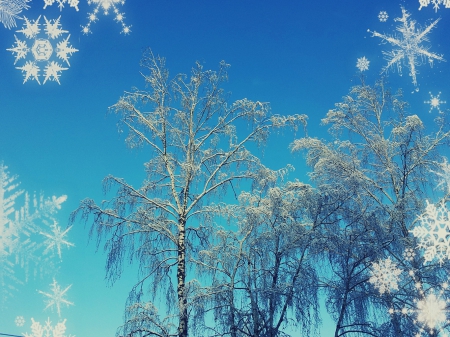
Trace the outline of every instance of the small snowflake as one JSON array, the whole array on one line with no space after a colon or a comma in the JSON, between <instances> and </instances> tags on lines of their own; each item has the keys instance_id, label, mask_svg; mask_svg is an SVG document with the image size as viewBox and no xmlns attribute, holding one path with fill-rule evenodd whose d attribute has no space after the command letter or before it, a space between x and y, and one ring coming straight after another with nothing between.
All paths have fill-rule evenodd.
<instances>
[{"instance_id":1,"label":"small snowflake","mask_svg":"<svg viewBox=\"0 0 450 337\"><path fill-rule=\"evenodd\" d=\"M32 334L25 333L23 337L76 337L74 336L66 336L65 333L66 329L65 322L66 324L66 319L58 323L53 327L49 318L48 318L43 327L40 322L36 322L33 318L31 318L32 322L31 328Z\"/></svg>"},{"instance_id":2,"label":"small snowflake","mask_svg":"<svg viewBox=\"0 0 450 337\"><path fill-rule=\"evenodd\" d=\"M409 75L411 76L413 85L417 86L417 71L416 67L422 64L423 60L427 60L432 67L434 60L445 61L442 55L435 54L429 51L429 47L422 45L422 42L428 41L427 34L436 26L440 19L440 17L423 29L419 28L416 24L416 21L410 19L410 15L402 6L402 17L394 20L401 23L396 29L402 36L381 34L375 31L370 31L373 37L380 37L383 43L386 42L390 43L394 49L391 51L383 52L388 63L383 69L382 73L387 72L389 68L396 66L399 74L402 75L402 66L409 68Z\"/></svg>"},{"instance_id":3,"label":"small snowflake","mask_svg":"<svg viewBox=\"0 0 450 337\"><path fill-rule=\"evenodd\" d=\"M382 22L386 22L389 16L388 15L386 11L380 11L378 15L379 21Z\"/></svg>"},{"instance_id":4,"label":"small snowflake","mask_svg":"<svg viewBox=\"0 0 450 337\"><path fill-rule=\"evenodd\" d=\"M17 316L15 320L15 322L16 326L20 327L24 325L25 324L25 320L23 316Z\"/></svg>"},{"instance_id":5,"label":"small snowflake","mask_svg":"<svg viewBox=\"0 0 450 337\"><path fill-rule=\"evenodd\" d=\"M414 236L419 239L420 242L417 248L421 248L425 249L424 257L425 263L433 260L437 258L442 266L445 258L450 259L450 213L446 206L443 202L437 207L427 201L426 211L418 217L417 221L423 225L417 226L411 231Z\"/></svg>"},{"instance_id":6,"label":"small snowflake","mask_svg":"<svg viewBox=\"0 0 450 337\"><path fill-rule=\"evenodd\" d=\"M372 283L379 291L381 295L392 290L398 290L398 277L402 272L392 260L388 257L387 259L381 260L377 263L372 263L372 267L371 276L368 282Z\"/></svg>"},{"instance_id":7,"label":"small snowflake","mask_svg":"<svg viewBox=\"0 0 450 337\"><path fill-rule=\"evenodd\" d=\"M42 294L50 299L46 301L47 305L46 305L45 309L55 306L57 310L59 317L61 317L61 304L65 304L67 306L73 305L75 303L70 302L64 298L66 293L71 287L73 285L70 285L62 291L60 286L54 278L52 284L50 284L52 293L51 294L40 291L37 291L41 294Z\"/></svg>"},{"instance_id":8,"label":"small snowflake","mask_svg":"<svg viewBox=\"0 0 450 337\"><path fill-rule=\"evenodd\" d=\"M430 104L430 108L429 112L430 114L432 110L435 109L440 113L442 113L442 111L440 109L440 105L446 103L446 101L441 101L440 98L441 92L439 92L437 96L433 96L430 91L429 93L431 97L429 101L424 101L424 103L429 104Z\"/></svg>"},{"instance_id":9,"label":"small snowflake","mask_svg":"<svg viewBox=\"0 0 450 337\"><path fill-rule=\"evenodd\" d=\"M357 62L356 67L362 72L369 69L369 65L370 61L367 60L365 56L362 57L357 59Z\"/></svg>"},{"instance_id":10,"label":"small snowflake","mask_svg":"<svg viewBox=\"0 0 450 337\"><path fill-rule=\"evenodd\" d=\"M406 261L413 261L415 256L415 251L411 248L406 248L404 252L403 251L403 256Z\"/></svg>"},{"instance_id":11,"label":"small snowflake","mask_svg":"<svg viewBox=\"0 0 450 337\"><path fill-rule=\"evenodd\" d=\"M125 4L125 0L88 0L88 4L90 5L94 4L95 7L92 13L88 13L88 22L86 26L82 26L82 31L85 35L91 33L91 24L98 20L98 14L102 8L104 15L108 15L111 8L115 16L113 19L122 25L122 29L121 34L128 35L131 31L130 26L125 25L124 18L125 18L124 13L120 12L116 5L118 4L123 5Z\"/></svg>"}]
</instances>

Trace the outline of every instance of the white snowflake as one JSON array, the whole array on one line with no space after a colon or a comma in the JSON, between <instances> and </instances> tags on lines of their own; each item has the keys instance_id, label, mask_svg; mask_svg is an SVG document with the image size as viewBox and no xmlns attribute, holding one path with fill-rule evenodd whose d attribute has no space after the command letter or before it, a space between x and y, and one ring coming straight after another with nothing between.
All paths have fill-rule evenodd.
<instances>
[{"instance_id":1,"label":"white snowflake","mask_svg":"<svg viewBox=\"0 0 450 337\"><path fill-rule=\"evenodd\" d=\"M45 231L47 223L55 223L54 216L61 207L62 202L66 201L66 196L46 198L42 195L38 198L36 194L32 197L26 192L18 188L17 178L9 175L6 166L0 163L0 300L0 310L6 306L8 298L13 297L16 290L15 285L27 282L30 269L34 275L45 275L53 271L53 256L44 253L44 236L40 233Z\"/></svg>"},{"instance_id":2,"label":"white snowflake","mask_svg":"<svg viewBox=\"0 0 450 337\"><path fill-rule=\"evenodd\" d=\"M24 27L16 32L23 34L28 41L22 40L15 36L15 45L7 50L12 52L15 57L15 64L22 59L26 62L21 66L15 68L21 70L24 75L24 83L31 79L37 81L40 85L41 69L44 73L43 85L49 80L54 81L60 84L59 78L60 78L62 71L69 69L56 61L59 59L70 66L69 57L78 50L69 45L70 34L61 28L60 17L55 20L48 20L44 15L44 31L45 35L41 33L40 22L41 16L36 20L30 20L24 16ZM63 39L55 44L52 41L59 38ZM29 54L32 60L26 60ZM45 64L42 70L41 63ZM61 37L66 34L65 38Z\"/></svg>"},{"instance_id":3,"label":"white snowflake","mask_svg":"<svg viewBox=\"0 0 450 337\"><path fill-rule=\"evenodd\" d=\"M16 27L16 19L22 18L19 15L23 9L28 9L29 7L26 3L32 0L0 0L0 21L5 27L9 29L12 27Z\"/></svg>"},{"instance_id":4,"label":"white snowflake","mask_svg":"<svg viewBox=\"0 0 450 337\"><path fill-rule=\"evenodd\" d=\"M356 67L362 72L369 69L369 65L370 61L367 60L365 56L362 57L357 59L357 62Z\"/></svg>"},{"instance_id":5,"label":"white snowflake","mask_svg":"<svg viewBox=\"0 0 450 337\"><path fill-rule=\"evenodd\" d=\"M403 251L403 256L406 261L413 261L415 256L415 251L411 248L406 248L404 252Z\"/></svg>"},{"instance_id":6,"label":"white snowflake","mask_svg":"<svg viewBox=\"0 0 450 337\"><path fill-rule=\"evenodd\" d=\"M41 234L48 238L45 240L44 244L46 247L44 251L44 254L51 250L57 249L57 252L60 259L61 259L61 247L62 245L66 245L68 247L72 247L75 245L65 240L65 237L70 229L73 227L71 226L66 229L67 230L61 231L61 227L57 226L57 222L55 221L52 227L52 234L49 234L41 232L40 234Z\"/></svg>"},{"instance_id":7,"label":"white snowflake","mask_svg":"<svg viewBox=\"0 0 450 337\"><path fill-rule=\"evenodd\" d=\"M445 61L442 56L429 52L429 48L420 44L424 41L427 41L427 35L437 24L440 18L437 19L424 29L416 28L416 21L410 19L410 15L402 6L402 17L394 19L402 24L395 29L402 34L399 36L381 34L375 31L367 31L372 33L372 36L380 37L384 42L388 42L395 48L391 51L387 52L383 52L388 63L383 69L382 74L395 65L400 75L402 74L402 65L406 66L409 70L409 74L412 78L413 85L417 87L417 71L416 66L421 65L426 59L432 67L434 60Z\"/></svg>"},{"instance_id":8,"label":"white snowflake","mask_svg":"<svg viewBox=\"0 0 450 337\"><path fill-rule=\"evenodd\" d=\"M446 103L446 101L441 101L440 98L441 92L439 92L437 96L433 96L430 91L429 93L431 97L429 101L424 101L425 104L430 104L430 108L429 112L430 114L432 110L435 109L440 113L442 113L441 108L440 110L440 105Z\"/></svg>"},{"instance_id":9,"label":"white snowflake","mask_svg":"<svg viewBox=\"0 0 450 337\"><path fill-rule=\"evenodd\" d=\"M25 320L23 316L17 316L15 320L15 322L16 326L20 327L24 325L25 324Z\"/></svg>"},{"instance_id":10,"label":"white snowflake","mask_svg":"<svg viewBox=\"0 0 450 337\"><path fill-rule=\"evenodd\" d=\"M425 249L424 257L425 263L429 262L437 258L442 266L445 258L450 259L450 213L443 201L437 208L434 204L431 204L427 201L426 211L418 217L417 221L422 224L421 226L417 226L411 231L414 236L419 239L419 243L418 248L422 248Z\"/></svg>"},{"instance_id":11,"label":"white snowflake","mask_svg":"<svg viewBox=\"0 0 450 337\"><path fill-rule=\"evenodd\" d=\"M52 6L55 2L58 3L58 8L59 6L60 11L64 8L64 4L66 3L71 7L73 7L77 10L75 11L79 11L78 4L79 4L79 0L44 0L44 9L48 8L46 7L48 6Z\"/></svg>"},{"instance_id":12,"label":"white snowflake","mask_svg":"<svg viewBox=\"0 0 450 337\"><path fill-rule=\"evenodd\" d=\"M36 322L32 317L31 319L32 323L31 328L31 334L25 333L23 337L76 337L71 335L65 336L66 328L65 324L67 320L65 319L61 322L57 323L53 328L49 317L43 327L40 322Z\"/></svg>"},{"instance_id":13,"label":"white snowflake","mask_svg":"<svg viewBox=\"0 0 450 337\"><path fill-rule=\"evenodd\" d=\"M419 10L420 10L424 7L427 7L430 3L433 4L433 9L434 9L436 13L437 11L440 7L438 6L443 5L446 7L444 8L450 8L450 0L419 0L419 4L420 4Z\"/></svg>"},{"instance_id":14,"label":"white snowflake","mask_svg":"<svg viewBox=\"0 0 450 337\"><path fill-rule=\"evenodd\" d=\"M394 262L388 257L387 259L381 260L377 263L372 263L372 269L370 273L371 276L368 282L372 283L379 291L381 295L392 290L398 290L398 278L402 271L398 269L396 263Z\"/></svg>"},{"instance_id":15,"label":"white snowflake","mask_svg":"<svg viewBox=\"0 0 450 337\"><path fill-rule=\"evenodd\" d=\"M379 21L382 22L386 22L389 17L386 11L380 11L378 15Z\"/></svg>"},{"instance_id":16,"label":"white snowflake","mask_svg":"<svg viewBox=\"0 0 450 337\"><path fill-rule=\"evenodd\" d=\"M45 309L49 308L50 306L53 310L54 305L55 306L57 310L58 316L61 317L61 305L64 304L68 307L68 306L73 305L73 303L65 299L65 295L67 291L71 288L72 285L70 285L62 291L60 286L54 278L52 284L50 284L52 293L46 293L42 291L37 291L50 299L46 300L46 305Z\"/></svg>"},{"instance_id":17,"label":"white snowflake","mask_svg":"<svg viewBox=\"0 0 450 337\"><path fill-rule=\"evenodd\" d=\"M123 12L122 14L117 7L118 4L123 5L125 4L125 0L88 0L88 5L94 5L95 7L92 13L88 13L88 22L86 26L82 26L82 32L85 34L93 33L91 31L91 24L98 20L98 15L102 9L104 15L108 15L111 8L115 16L114 20L122 25L122 29L121 34L122 32L125 36L131 32L130 27L132 26L127 26L124 21L125 17Z\"/></svg>"},{"instance_id":18,"label":"white snowflake","mask_svg":"<svg viewBox=\"0 0 450 337\"><path fill-rule=\"evenodd\" d=\"M446 157L442 158L444 159L442 163L436 163L439 167L440 171L435 171L431 170L431 172L436 174L439 178L438 185L436 186L437 188L445 191L445 192L450 194L450 162L449 164Z\"/></svg>"}]
</instances>

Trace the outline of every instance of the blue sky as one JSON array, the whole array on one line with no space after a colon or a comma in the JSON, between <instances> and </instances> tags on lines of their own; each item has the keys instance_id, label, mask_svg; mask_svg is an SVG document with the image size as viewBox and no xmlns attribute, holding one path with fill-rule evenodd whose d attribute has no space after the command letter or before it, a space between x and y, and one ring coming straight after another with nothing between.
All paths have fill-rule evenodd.
<instances>
[{"instance_id":1,"label":"blue sky","mask_svg":"<svg viewBox=\"0 0 450 337\"><path fill-rule=\"evenodd\" d=\"M195 61L201 62L205 69L216 69L222 59L231 65L225 89L231 92L231 101L242 98L270 102L274 113L285 114L303 113L309 115L308 133L312 136L326 137L326 129L320 126L320 119L359 81L356 59L365 56L370 60L370 67L366 74L368 83L374 83L385 63L382 51L392 49L366 30L392 34L397 24L393 19L401 16L400 6L404 6L422 27L439 18L443 18L429 35L429 50L450 59L448 36L450 29L450 9L441 8L437 13L430 6L418 12L418 0L399 1L345 0L306 1L302 0L129 0L118 6L131 30L131 35L120 34L121 26L113 20L113 15L99 14L98 21L91 25L92 34L83 35L81 29L93 7L81 0L78 11L67 6L61 11L55 5L43 10L43 0L33 0L28 10L21 13L31 20L41 15L53 20L61 16L62 28L69 31L71 45L78 49L70 58L70 68L62 73L59 86L55 81L40 85L33 81L23 84L23 77L14 65L14 55L5 49L12 47L22 23L9 30L0 25L0 159L19 180L23 190L42 192L48 196L68 195L67 199L57 217L61 226L66 227L70 212L76 209L81 199L89 197L99 202L103 199L101 181L109 173L137 184L143 179L143 163L148 160L145 149L134 151L127 149L122 135L117 132L117 116L107 114L108 107L115 103L124 91L134 87L144 88L139 65L143 50L148 47L166 59L170 74L189 72ZM63 260L57 278L62 287L73 284L66 297L76 305L61 310L69 333L78 337L113 336L122 319L125 300L137 273L131 266L112 288L104 280L105 257L101 248L97 254L94 242L88 243L88 228L77 222L68 234L75 247L63 250ZM450 107L449 62L435 62L433 69L426 64L419 67L417 93L405 69L401 78L396 72L388 74L389 84L393 89L402 88L411 105L410 113L418 114L425 122L434 119L436 112L428 113L429 107L422 102L430 98L428 92L442 92L441 97ZM18 334L29 332L31 317L43 323L49 317L56 323L58 316L49 310L44 311L43 298L36 290L48 291L52 277L30 281L19 288L20 292L7 303L8 310L0 311L0 332ZM264 163L275 170L291 162L297 169L292 177L305 178L306 169L302 155L291 156L286 148L293 139L291 133L271 138L264 155ZM22 327L16 327L14 318L23 315L27 323ZM380 11L388 11L388 22L380 22L377 16Z\"/></svg>"}]
</instances>

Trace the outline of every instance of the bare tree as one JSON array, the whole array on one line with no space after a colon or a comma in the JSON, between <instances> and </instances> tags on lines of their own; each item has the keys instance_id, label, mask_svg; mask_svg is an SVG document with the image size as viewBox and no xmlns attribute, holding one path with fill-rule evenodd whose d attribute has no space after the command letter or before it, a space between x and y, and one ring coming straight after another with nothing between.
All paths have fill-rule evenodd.
<instances>
[{"instance_id":1,"label":"bare tree","mask_svg":"<svg viewBox=\"0 0 450 337\"><path fill-rule=\"evenodd\" d=\"M380 322L396 299L391 296L381 296L370 290L367 284L369 268L377 259L389 256L400 264L404 264L402 253L406 247L415 248L414 239L410 231L418 214L422 212L426 195L430 192L429 172L436 167L439 147L448 143L450 132L446 130L442 118L436 119L437 131L426 135L423 123L417 115L407 115L407 106L400 93L392 94L381 80L374 86L366 85L363 78L361 85L353 87L341 103L336 103L336 108L329 111L322 123L329 126L333 140L329 142L307 137L295 141L290 145L293 151L307 150L307 163L314 169L311 175L321 195L328 200L328 207L323 209L329 214L328 225L323 227L324 237L329 239L329 266L334 276L323 283L328 290L328 309L336 319L335 337L350 334L378 336L385 335L405 336L408 329L401 326L405 318L394 314L386 318L391 322ZM408 291L400 300L405 301L408 295L410 301L414 293ZM423 262L418 257L414 267L419 268ZM381 311L376 311L376 304L382 305ZM369 322L371 316L379 322ZM433 275L432 271L428 268L427 275ZM385 329L389 325L389 335Z\"/></svg>"},{"instance_id":2,"label":"bare tree","mask_svg":"<svg viewBox=\"0 0 450 337\"><path fill-rule=\"evenodd\" d=\"M92 222L91 234L96 230L99 244L103 237L107 238L105 248L108 252L107 269L107 278L113 282L120 276L127 251L130 262L137 258L140 267L139 281L130 292L125 324L120 333L127 336L188 336L190 306L189 299L198 287L198 281L193 277L187 279L189 257L196 255L201 246L207 242L209 234L205 221L209 218L207 204L225 196L230 189L235 195L240 181L258 179L263 166L258 158L249 151L248 146L252 142L259 146L267 141L270 129L289 125L295 128L306 123L306 115L283 116L271 115L268 103L240 99L229 106L220 83L227 79L227 64L221 61L219 71L204 71L198 62L192 70L190 76L179 74L170 81L164 59L153 55L151 51L146 51L141 64L146 73L141 73L149 89L127 92L110 109L121 116L121 123L130 131L126 141L130 148L145 146L149 151L149 160L145 165L147 177L140 188L134 187L124 179L111 176L106 177L104 183L106 192L113 187L117 188L115 197L99 205L89 199L83 200L77 211L73 212L72 221L79 213L85 221ZM143 301L146 294L150 295L152 301L166 297L167 315L161 317L154 304ZM177 326L175 333L171 326ZM136 315L143 317L136 320Z\"/></svg>"}]
</instances>

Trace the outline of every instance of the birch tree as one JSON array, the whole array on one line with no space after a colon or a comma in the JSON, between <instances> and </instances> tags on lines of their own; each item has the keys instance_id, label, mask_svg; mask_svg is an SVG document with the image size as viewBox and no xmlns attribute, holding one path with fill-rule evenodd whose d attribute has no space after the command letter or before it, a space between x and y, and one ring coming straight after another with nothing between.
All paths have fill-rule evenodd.
<instances>
[{"instance_id":1,"label":"birch tree","mask_svg":"<svg viewBox=\"0 0 450 337\"><path fill-rule=\"evenodd\" d=\"M381 325L380 320L366 324L377 302L385 307L375 317L385 317L394 299L389 296L376 296L367 286L370 265L379 258L390 257L401 265L405 263L402 254L405 248L416 248L416 243L410 231L417 215L422 212L426 196L430 189L429 171L435 168L439 148L448 142L450 134L440 117L436 121L436 131L426 134L423 122L417 115L409 113L400 93L392 94L381 80L374 86L367 85L363 79L362 84L354 87L350 91L336 107L328 112L322 123L330 126L332 141L328 142L314 138L307 137L295 140L291 145L292 151L306 151L307 162L313 169L311 176L321 194L328 198L332 209L329 225L323 227L325 237L334 238L328 254L333 277L324 281L324 285L328 291L328 308L336 320L335 337L351 333L363 335L379 335L387 325L393 335L402 336L408 331L401 323L405 319L399 315L393 315L386 318L391 321ZM418 257L414 262L414 268L420 268L422 262ZM430 277L433 273L430 269L424 272ZM411 292L405 294L411 300Z\"/></svg>"},{"instance_id":2,"label":"birch tree","mask_svg":"<svg viewBox=\"0 0 450 337\"><path fill-rule=\"evenodd\" d=\"M207 249L200 252L200 258L196 263L200 269L210 275L213 284L204 291L210 302L202 307L213 312L214 318L213 326L209 325L204 336L249 336L253 337L262 336L273 337L290 335L290 329L294 329L297 336L300 331L311 336L319 324L317 275L314 266L316 253L314 222L309 213L315 209L314 190L308 185L296 181L285 183L281 186L276 185L239 194L239 205L218 205L218 213L227 214L230 224L238 230L216 228L216 238ZM276 180L277 172L273 172L267 176L272 176L272 182Z\"/></svg>"},{"instance_id":3,"label":"birch tree","mask_svg":"<svg viewBox=\"0 0 450 337\"><path fill-rule=\"evenodd\" d=\"M123 261L137 259L139 266L139 280L132 290L127 301L126 322L119 334L129 336L188 336L190 309L190 299L197 288L198 282L193 274L188 278L189 261L208 240L209 230L205 221L209 218L207 205L213 201L220 201L223 196L237 195L240 182L258 180L264 167L258 158L248 150L250 144L262 145L267 141L270 129L290 126L295 128L306 123L306 115L279 116L270 114L269 103L240 99L229 105L221 83L227 79L227 63L221 62L218 71L205 70L198 62L193 68L190 75L178 74L171 80L164 59L147 50L141 63L146 89L127 92L111 107L112 111L121 116L121 125L129 131L126 143L130 148L143 147L148 153L149 161L145 163L146 178L140 187L134 187L125 180L111 175L105 178L104 185L106 192L114 188L115 196L99 204L89 199L83 200L71 220L79 213L84 220L92 223L91 233L97 233L99 242L103 237L107 239L105 246L108 256L106 267L108 279L113 282L121 275ZM157 299L167 307L166 314L159 314ZM152 301L145 301L147 294Z\"/></svg>"}]
</instances>

